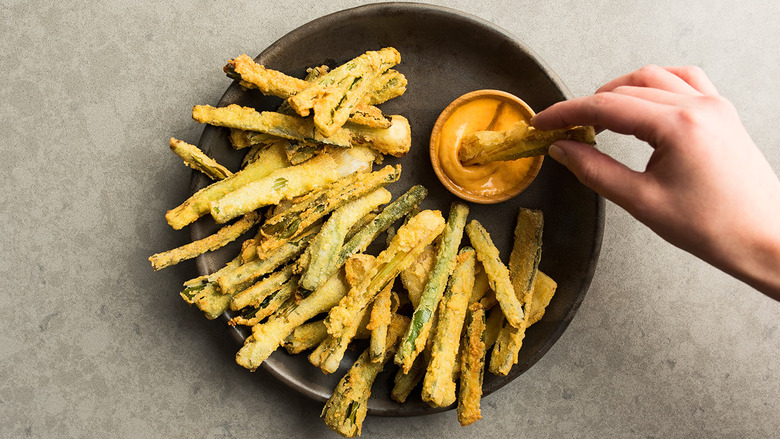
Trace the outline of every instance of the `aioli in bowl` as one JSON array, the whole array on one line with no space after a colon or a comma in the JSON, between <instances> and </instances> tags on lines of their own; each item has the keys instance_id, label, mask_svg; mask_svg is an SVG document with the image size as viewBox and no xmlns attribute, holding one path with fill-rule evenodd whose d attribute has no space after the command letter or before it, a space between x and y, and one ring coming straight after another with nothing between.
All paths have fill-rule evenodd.
<instances>
[{"instance_id":1,"label":"aioli in bowl","mask_svg":"<svg viewBox=\"0 0 780 439\"><path fill-rule=\"evenodd\" d=\"M543 160L542 156L521 159L510 161L500 161L477 165L464 166L458 158L458 152L462 138L471 133L484 130L499 131L509 129L516 121L523 120L530 121L534 114L533 110L523 101L514 95L498 90L478 90L463 95L446 107L435 123L430 140L430 152L432 165L439 179L449 191L461 198L475 203L490 204L505 201L519 194L531 183L538 173Z\"/></svg>"}]
</instances>

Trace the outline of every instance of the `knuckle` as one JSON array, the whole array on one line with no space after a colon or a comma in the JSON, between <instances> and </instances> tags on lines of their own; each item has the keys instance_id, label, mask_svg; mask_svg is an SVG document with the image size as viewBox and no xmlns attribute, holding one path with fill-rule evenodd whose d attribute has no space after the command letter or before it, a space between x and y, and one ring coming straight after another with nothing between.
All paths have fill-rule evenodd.
<instances>
[{"instance_id":1,"label":"knuckle","mask_svg":"<svg viewBox=\"0 0 780 439\"><path fill-rule=\"evenodd\" d=\"M649 64L642 67L633 73L632 76L633 83L639 86L645 86L649 85L651 80L659 75L663 69L659 66L654 64Z\"/></svg>"}]
</instances>

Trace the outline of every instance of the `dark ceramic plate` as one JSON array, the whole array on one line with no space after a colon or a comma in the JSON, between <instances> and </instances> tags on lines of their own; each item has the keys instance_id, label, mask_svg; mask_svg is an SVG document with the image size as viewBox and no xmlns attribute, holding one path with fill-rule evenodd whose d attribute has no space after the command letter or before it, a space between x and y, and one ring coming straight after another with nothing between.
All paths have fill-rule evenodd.
<instances>
[{"instance_id":1,"label":"dark ceramic plate","mask_svg":"<svg viewBox=\"0 0 780 439\"><path fill-rule=\"evenodd\" d=\"M289 33L262 52L255 60L271 68L302 77L307 67L325 64L334 66L366 51L391 46L400 50L402 61L396 68L408 77L407 93L380 106L386 114L401 114L408 118L412 126L412 151L401 159L386 159L385 163L402 163L402 179L388 187L396 197L415 184L424 184L430 191L423 208L440 209L446 217L449 206L455 199L436 178L429 160L429 135L439 113L453 100L464 93L479 89L500 89L520 97L538 111L568 97L568 91L553 72L529 49L507 32L486 21L454 10L422 4L387 3L364 6L335 13L315 20ZM543 256L540 268L558 282L558 290L543 319L528 330L518 363L505 378L485 373L484 394L493 392L519 376L543 356L565 330L583 299L592 277L599 252L603 225L603 200L581 184L564 168L552 160L546 160L536 180L518 197L503 203L492 205L471 204L470 219L477 219L488 229L506 262L511 248L514 223L519 206L543 210L545 218ZM338 372L327 376L308 363L306 355L290 356L282 348L263 363L264 369L294 389L318 401L326 401L338 381L358 355L350 350ZM445 410L431 408L414 393L403 406L388 398L396 367L389 364L375 383L369 405L371 415L410 416ZM207 126L201 138L200 147L221 162L236 169L242 156L231 149L223 129ZM219 107L234 103L273 110L281 102L252 91L244 91L234 82L219 102ZM204 274L217 270L236 254L238 248L235 244L202 256L197 261L199 271ZM200 238L215 231L214 223L205 218L193 225L193 238ZM241 343L250 332L225 325L237 342ZM192 180L192 191L207 185L208 181L198 173Z\"/></svg>"}]
</instances>

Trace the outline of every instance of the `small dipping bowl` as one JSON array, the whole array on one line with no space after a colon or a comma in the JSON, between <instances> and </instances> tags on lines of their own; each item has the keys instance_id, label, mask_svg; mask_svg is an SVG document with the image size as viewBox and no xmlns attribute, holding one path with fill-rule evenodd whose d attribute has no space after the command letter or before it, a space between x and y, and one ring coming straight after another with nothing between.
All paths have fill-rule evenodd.
<instances>
[{"instance_id":1,"label":"small dipping bowl","mask_svg":"<svg viewBox=\"0 0 780 439\"><path fill-rule=\"evenodd\" d=\"M520 120L530 121L535 113L522 99L503 91L486 89L470 92L459 97L445 108L434 125L430 140L430 156L434 172L445 187L456 196L467 201L483 204L499 203L515 197L528 187L538 174L543 161L543 156L523 158L512 161L499 161L476 165L464 166L457 157L463 137L476 131L504 131Z\"/></svg>"}]
</instances>

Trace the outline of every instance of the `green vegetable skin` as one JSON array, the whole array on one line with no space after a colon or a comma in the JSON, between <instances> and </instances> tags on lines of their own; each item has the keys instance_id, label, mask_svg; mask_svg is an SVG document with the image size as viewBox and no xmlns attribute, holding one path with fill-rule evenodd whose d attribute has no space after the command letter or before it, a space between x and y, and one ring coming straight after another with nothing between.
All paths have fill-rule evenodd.
<instances>
[{"instance_id":1,"label":"green vegetable skin","mask_svg":"<svg viewBox=\"0 0 780 439\"><path fill-rule=\"evenodd\" d=\"M468 208L464 203L457 202L452 204L446 226L442 235L433 269L421 297L419 306L415 309L410 326L403 338L395 357L395 363L400 366L406 372L410 369L416 357L423 349L431 329L431 317L441 298L450 275L455 265L455 257L463 235L464 226L469 212Z\"/></svg>"},{"instance_id":2,"label":"green vegetable skin","mask_svg":"<svg viewBox=\"0 0 780 439\"><path fill-rule=\"evenodd\" d=\"M182 204L166 213L166 219L173 228L178 230L193 222L210 211L210 202L218 200L227 194L251 182L265 177L276 170L289 166L283 148L279 145L273 145L259 154L258 159L239 172L223 180L214 183L198 191Z\"/></svg>"},{"instance_id":3,"label":"green vegetable skin","mask_svg":"<svg viewBox=\"0 0 780 439\"><path fill-rule=\"evenodd\" d=\"M219 200L211 203L211 213L217 223L223 223L231 219L264 206L275 204L282 200L299 196L338 180L339 176L335 162L329 154L322 154L302 164L277 170L263 178L247 184L226 195Z\"/></svg>"},{"instance_id":4,"label":"green vegetable skin","mask_svg":"<svg viewBox=\"0 0 780 439\"><path fill-rule=\"evenodd\" d=\"M457 355L460 344L461 332L465 318L468 304L474 284L475 260L474 249L465 246L459 253L458 262L453 272L439 309L439 320L432 348L432 356L423 382L422 399L437 407L445 407L455 402L456 397L453 376L457 363Z\"/></svg>"},{"instance_id":5,"label":"green vegetable skin","mask_svg":"<svg viewBox=\"0 0 780 439\"><path fill-rule=\"evenodd\" d=\"M298 303L291 303L281 308L264 323L253 326L251 336L246 339L243 346L236 355L236 363L253 371L258 367L281 345L284 340L294 329L317 315L330 309L347 293L347 286L343 275L343 271L339 271L320 287Z\"/></svg>"},{"instance_id":6,"label":"green vegetable skin","mask_svg":"<svg viewBox=\"0 0 780 439\"><path fill-rule=\"evenodd\" d=\"M466 227L466 231L475 250L478 258L482 263L489 280L491 288L495 293L498 302L508 322L517 329L522 325L524 316L521 302L516 295L510 278L509 271L500 259L499 252L493 243L488 233L477 220L472 220Z\"/></svg>"},{"instance_id":7,"label":"green vegetable skin","mask_svg":"<svg viewBox=\"0 0 780 439\"><path fill-rule=\"evenodd\" d=\"M303 289L313 290L328 278L333 271L331 267L336 263L336 259L342 247L343 242L351 226L378 206L389 202L392 196L385 188L380 188L351 202L346 204L335 211L322 227L309 246L306 251L309 262L306 269L301 276L300 284Z\"/></svg>"}]
</instances>

